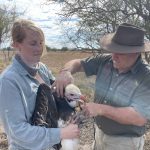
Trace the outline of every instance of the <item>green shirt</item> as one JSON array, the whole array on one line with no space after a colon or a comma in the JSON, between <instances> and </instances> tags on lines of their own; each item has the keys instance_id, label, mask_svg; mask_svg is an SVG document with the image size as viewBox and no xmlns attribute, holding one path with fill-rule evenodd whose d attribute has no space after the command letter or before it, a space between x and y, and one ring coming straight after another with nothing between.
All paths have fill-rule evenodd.
<instances>
[{"instance_id":1,"label":"green shirt","mask_svg":"<svg viewBox=\"0 0 150 150\"><path fill-rule=\"evenodd\" d=\"M99 103L109 105L116 107L132 107L138 112L145 117L145 118L150 119L150 68L145 62L141 60L141 57L139 58L138 59L134 65L128 72L119 74L117 70L113 67L113 64L112 59L110 55L99 55L91 57L90 57L83 60L81 62L84 68L85 72L87 76L96 75L95 92L95 97L94 99L96 103ZM144 134L144 127L142 127L131 125L126 125L120 124L117 122L113 120L107 118L103 116L99 116L95 118L97 125L107 134L113 135L136 136L140 136Z\"/></svg>"}]
</instances>

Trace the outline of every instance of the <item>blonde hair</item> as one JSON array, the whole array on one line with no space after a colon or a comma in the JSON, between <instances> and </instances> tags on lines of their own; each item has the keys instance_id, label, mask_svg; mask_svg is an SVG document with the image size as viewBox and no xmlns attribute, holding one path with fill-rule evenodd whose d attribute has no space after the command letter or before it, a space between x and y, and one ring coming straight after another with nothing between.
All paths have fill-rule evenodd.
<instances>
[{"instance_id":1,"label":"blonde hair","mask_svg":"<svg viewBox=\"0 0 150 150\"><path fill-rule=\"evenodd\" d=\"M20 20L16 20L13 25L11 32L12 39L13 43L16 42L22 43L23 41L26 37L26 30L24 29L28 29L39 33L43 40L43 54L47 52L46 51L45 39L43 31L31 21L30 20L22 19L18 19Z\"/></svg>"}]
</instances>

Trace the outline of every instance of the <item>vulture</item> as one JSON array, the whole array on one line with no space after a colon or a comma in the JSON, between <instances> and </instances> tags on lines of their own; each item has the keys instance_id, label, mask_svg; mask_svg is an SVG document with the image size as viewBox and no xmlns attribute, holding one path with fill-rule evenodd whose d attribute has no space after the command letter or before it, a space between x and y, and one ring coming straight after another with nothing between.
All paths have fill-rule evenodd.
<instances>
[{"instance_id":1,"label":"vulture","mask_svg":"<svg viewBox=\"0 0 150 150\"><path fill-rule=\"evenodd\" d=\"M42 83L39 87L37 93L35 108L33 114L31 118L31 124L33 125L40 126L44 126L47 128L58 128L58 127L62 128L66 126L72 118L78 125L82 124L83 121L86 117L85 112L81 110L80 103L84 104L85 102L85 98L81 93L80 89L76 86L72 84L67 85L64 91L64 97L62 98L58 97L56 93L46 84ZM59 150L78 150L79 143L79 139L63 139L60 143L53 146L54 149Z\"/></svg>"}]
</instances>

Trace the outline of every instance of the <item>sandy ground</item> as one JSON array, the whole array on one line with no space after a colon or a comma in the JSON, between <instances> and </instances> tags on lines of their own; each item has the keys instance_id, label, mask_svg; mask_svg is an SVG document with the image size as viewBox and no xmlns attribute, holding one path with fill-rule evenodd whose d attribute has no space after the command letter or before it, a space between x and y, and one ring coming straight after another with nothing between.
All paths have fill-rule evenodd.
<instances>
[{"instance_id":1,"label":"sandy ground","mask_svg":"<svg viewBox=\"0 0 150 150\"><path fill-rule=\"evenodd\" d=\"M94 141L94 130L93 130L94 128L93 119L88 119L86 123L85 122L81 128L80 144L79 149L80 150L92 150L92 145ZM0 150L6 150L8 149L6 136L3 132L2 128L0 128ZM150 123L147 125L148 129L147 127L147 132L145 136L145 141L144 150L150 150L150 131L149 126L150 128Z\"/></svg>"}]
</instances>

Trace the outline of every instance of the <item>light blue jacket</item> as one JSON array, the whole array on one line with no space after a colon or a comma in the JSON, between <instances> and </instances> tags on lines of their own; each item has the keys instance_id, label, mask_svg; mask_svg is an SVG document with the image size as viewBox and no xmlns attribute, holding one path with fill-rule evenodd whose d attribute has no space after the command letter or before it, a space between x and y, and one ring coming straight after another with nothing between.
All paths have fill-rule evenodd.
<instances>
[{"instance_id":1,"label":"light blue jacket","mask_svg":"<svg viewBox=\"0 0 150 150\"><path fill-rule=\"evenodd\" d=\"M22 66L14 57L12 64L1 74L0 79L0 118L3 125L6 133L7 135L9 146L9 150L43 150L47 149L60 142L60 128L48 128L37 126L31 126L30 123L30 119L34 110L35 103L36 97L36 93L39 85L38 81L33 78ZM49 80L54 78L50 71L49 71L43 63L39 63L40 66L38 71L42 78L46 83L50 85L50 81Z\"/></svg>"}]
</instances>

